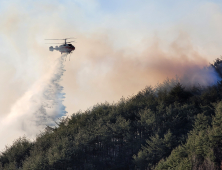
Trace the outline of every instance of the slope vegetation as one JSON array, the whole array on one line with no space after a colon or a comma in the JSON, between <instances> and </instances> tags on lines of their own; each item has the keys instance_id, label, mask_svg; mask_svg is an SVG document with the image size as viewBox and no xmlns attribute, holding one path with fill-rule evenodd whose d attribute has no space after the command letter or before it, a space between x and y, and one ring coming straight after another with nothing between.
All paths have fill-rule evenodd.
<instances>
[{"instance_id":1,"label":"slope vegetation","mask_svg":"<svg viewBox=\"0 0 222 170\"><path fill-rule=\"evenodd\" d=\"M24 137L16 140L12 146L6 148L0 155L0 170L13 170L17 169L30 170L58 170L91 169L99 170L106 169L154 169L158 170L169 169L186 169L201 170L220 169L222 157L222 81L212 86L208 87L195 86L186 88L178 81L174 80L168 80L154 88L147 87L136 95L132 96L127 99L123 98L118 102L114 104L105 103L96 105L90 110L73 114L71 117L60 120L57 127L46 127L45 131L37 136L35 142L31 142ZM220 67L221 60L217 59L213 65L212 65L220 75Z\"/></svg>"}]
</instances>

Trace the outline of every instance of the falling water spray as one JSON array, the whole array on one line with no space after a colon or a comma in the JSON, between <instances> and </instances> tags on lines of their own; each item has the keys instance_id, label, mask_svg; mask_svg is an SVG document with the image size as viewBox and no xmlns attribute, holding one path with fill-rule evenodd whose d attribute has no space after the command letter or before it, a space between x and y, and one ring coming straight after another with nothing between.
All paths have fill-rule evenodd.
<instances>
[{"instance_id":1,"label":"falling water spray","mask_svg":"<svg viewBox=\"0 0 222 170\"><path fill-rule=\"evenodd\" d=\"M55 125L55 121L60 117L62 117L66 115L65 107L62 102L66 94L62 92L63 88L60 84L61 79L65 70L64 67L64 62L67 56L65 53L61 57L54 61L53 65L49 70L43 77L33 84L33 85L12 107L9 115L0 121L0 135L5 137L1 138L0 145L0 150L4 149L4 146L11 143L12 141L21 136L25 136L31 139L35 139L35 136L43 130L47 125L51 126ZM7 135L5 133L7 129Z\"/></svg>"}]
</instances>

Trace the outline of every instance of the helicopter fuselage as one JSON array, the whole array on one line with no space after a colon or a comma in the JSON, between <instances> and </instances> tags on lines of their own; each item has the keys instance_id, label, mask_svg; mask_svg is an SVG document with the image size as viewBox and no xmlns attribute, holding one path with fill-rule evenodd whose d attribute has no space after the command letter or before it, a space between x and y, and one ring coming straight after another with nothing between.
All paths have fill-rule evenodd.
<instances>
[{"instance_id":1,"label":"helicopter fuselage","mask_svg":"<svg viewBox=\"0 0 222 170\"><path fill-rule=\"evenodd\" d=\"M67 53L68 54L72 52L74 49L75 51L75 47L71 44L65 44L61 45L58 47L57 45L54 49L53 46L49 47L50 52L51 51L56 50L61 52L61 55L63 53Z\"/></svg>"},{"instance_id":2,"label":"helicopter fuselage","mask_svg":"<svg viewBox=\"0 0 222 170\"><path fill-rule=\"evenodd\" d=\"M55 46L55 48L52 46L49 47L50 52L51 51L56 50L61 52L61 54L64 53L70 54L74 49L75 51L75 47L70 43L72 42L76 42L74 41L67 42L66 40L69 39L74 39L72 38L66 38L64 39L44 39L47 40L64 40L65 41L64 44L63 44L59 46Z\"/></svg>"}]
</instances>

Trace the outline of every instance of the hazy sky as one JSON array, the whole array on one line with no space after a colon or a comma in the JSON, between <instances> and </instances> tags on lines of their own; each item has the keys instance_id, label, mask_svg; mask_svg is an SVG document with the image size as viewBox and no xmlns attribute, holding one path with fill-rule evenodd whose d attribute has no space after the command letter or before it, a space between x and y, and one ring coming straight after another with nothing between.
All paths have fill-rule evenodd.
<instances>
[{"instance_id":1,"label":"hazy sky","mask_svg":"<svg viewBox=\"0 0 222 170\"><path fill-rule=\"evenodd\" d=\"M201 73L203 67L221 55L222 39L221 29L222 25L222 1L216 0L182 0L178 1L168 0L114 0L110 1L100 0L7 0L0 0L0 116L0 123L10 119L12 114L18 118L27 104L23 98L28 94L39 93L35 88L39 81L52 70L53 64L61 55L56 51L52 52L48 51L49 44L43 39L50 38L62 38L73 37L77 38L75 45L76 49L71 56L71 60L65 62L65 70L61 84L64 88L65 97L63 103L66 107L67 115L90 108L97 103L118 101L122 96L127 97L150 85L154 86L167 78L186 75L187 82L194 82L198 76L199 81L208 84L213 76L205 71ZM0 143L0 149L9 141L14 139L23 134L27 135L25 127L20 132L10 136L10 140ZM6 128L1 125L0 135L13 133L13 128L8 132ZM15 118L18 124L25 120ZM21 103L18 108L16 103Z\"/></svg>"}]
</instances>

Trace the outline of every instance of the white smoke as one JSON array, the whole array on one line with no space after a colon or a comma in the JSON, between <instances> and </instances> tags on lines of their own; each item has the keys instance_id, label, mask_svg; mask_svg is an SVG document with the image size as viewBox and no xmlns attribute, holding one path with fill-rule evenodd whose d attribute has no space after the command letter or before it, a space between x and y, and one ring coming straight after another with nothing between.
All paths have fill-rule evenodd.
<instances>
[{"instance_id":1,"label":"white smoke","mask_svg":"<svg viewBox=\"0 0 222 170\"><path fill-rule=\"evenodd\" d=\"M59 84L62 76L64 72L64 61L68 55L65 54L55 61L54 63L47 73L30 88L14 105L11 109L10 113L6 118L1 119L0 124L0 134L1 138L0 145L2 147L9 144L14 140L21 136L26 136L29 138L34 139L36 135L48 125L54 125L57 118L61 117L66 115L65 107L62 103L65 94L62 93L63 87ZM4 148L0 148L1 151Z\"/></svg>"},{"instance_id":2,"label":"white smoke","mask_svg":"<svg viewBox=\"0 0 222 170\"><path fill-rule=\"evenodd\" d=\"M211 86L215 84L222 79L220 77L216 71L212 66L207 66L209 67L199 68L192 68L186 71L184 75L182 76L181 80L182 84L189 87L190 86L196 86L200 85L204 87L209 86Z\"/></svg>"},{"instance_id":3,"label":"white smoke","mask_svg":"<svg viewBox=\"0 0 222 170\"><path fill-rule=\"evenodd\" d=\"M175 78L170 79L168 78L164 81L161 83L159 83L154 87L156 96L160 91L164 91L166 90L168 92L179 83L184 87L188 89L193 87L204 88L214 85L219 81L221 81L221 78L215 69L211 66L206 67L208 66L202 68L198 67L192 67L186 70L186 72L181 76L175 76Z\"/></svg>"}]
</instances>

